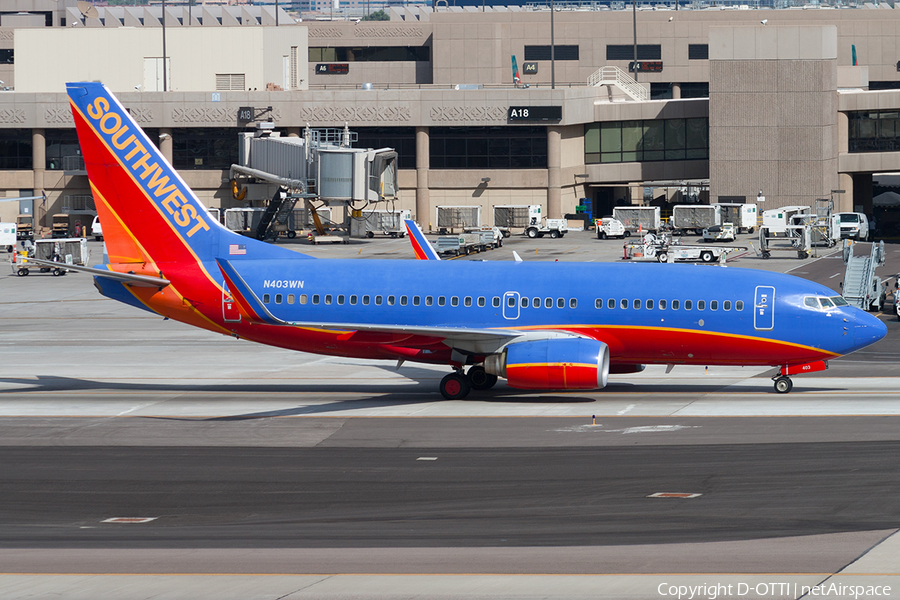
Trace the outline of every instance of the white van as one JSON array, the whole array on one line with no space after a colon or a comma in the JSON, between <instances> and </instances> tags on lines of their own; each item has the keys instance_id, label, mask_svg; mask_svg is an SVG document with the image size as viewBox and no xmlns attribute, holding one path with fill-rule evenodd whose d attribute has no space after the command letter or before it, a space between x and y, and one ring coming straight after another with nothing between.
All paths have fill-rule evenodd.
<instances>
[{"instance_id":1,"label":"white van","mask_svg":"<svg viewBox=\"0 0 900 600\"><path fill-rule=\"evenodd\" d=\"M102 228L100 223L99 216L95 216L92 223L91 228L91 235L93 235L96 241L100 241L103 239Z\"/></svg>"},{"instance_id":2,"label":"white van","mask_svg":"<svg viewBox=\"0 0 900 600\"><path fill-rule=\"evenodd\" d=\"M840 238L851 238L857 240L867 240L869 232L869 225L866 215L862 213L850 212L836 213L840 220Z\"/></svg>"}]
</instances>

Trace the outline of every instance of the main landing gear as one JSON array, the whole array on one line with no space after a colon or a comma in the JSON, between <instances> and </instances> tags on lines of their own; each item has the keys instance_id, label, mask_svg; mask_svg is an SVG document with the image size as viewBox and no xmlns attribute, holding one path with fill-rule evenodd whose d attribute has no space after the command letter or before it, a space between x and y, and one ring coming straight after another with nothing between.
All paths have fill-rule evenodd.
<instances>
[{"instance_id":1,"label":"main landing gear","mask_svg":"<svg viewBox=\"0 0 900 600\"><path fill-rule=\"evenodd\" d=\"M440 383L440 392L445 399L452 400L462 399L466 397L472 389L479 390L487 390L494 386L498 380L497 376L487 373L482 365L477 365L470 368L467 374L464 375L461 368L452 373L445 376Z\"/></svg>"},{"instance_id":2,"label":"main landing gear","mask_svg":"<svg viewBox=\"0 0 900 600\"><path fill-rule=\"evenodd\" d=\"M780 375L773 378L774 385L775 391L782 394L789 393L793 387L792 381L789 377Z\"/></svg>"}]
</instances>

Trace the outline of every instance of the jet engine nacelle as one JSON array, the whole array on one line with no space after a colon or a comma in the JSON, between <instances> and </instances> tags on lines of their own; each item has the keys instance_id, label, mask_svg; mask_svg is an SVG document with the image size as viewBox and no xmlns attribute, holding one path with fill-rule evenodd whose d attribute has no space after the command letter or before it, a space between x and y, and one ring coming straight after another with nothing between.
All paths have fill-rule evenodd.
<instances>
[{"instance_id":1,"label":"jet engine nacelle","mask_svg":"<svg viewBox=\"0 0 900 600\"><path fill-rule=\"evenodd\" d=\"M609 351L606 344L595 340L580 338L563 338L529 341L510 344L500 354L488 356L483 366L487 372L507 379L508 384L513 388L542 390L563 389L578 389L591 390L606 387L609 371Z\"/></svg>"}]
</instances>

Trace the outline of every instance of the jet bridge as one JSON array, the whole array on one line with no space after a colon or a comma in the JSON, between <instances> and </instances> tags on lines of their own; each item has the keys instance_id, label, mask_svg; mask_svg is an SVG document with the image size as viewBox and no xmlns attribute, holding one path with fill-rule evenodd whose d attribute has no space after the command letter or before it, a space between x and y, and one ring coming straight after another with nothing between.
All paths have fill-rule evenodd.
<instances>
[{"instance_id":1,"label":"jet bridge","mask_svg":"<svg viewBox=\"0 0 900 600\"><path fill-rule=\"evenodd\" d=\"M312 210L325 205L344 207L343 224L348 231L350 210L360 210L383 201L396 200L398 191L397 154L392 148L364 149L352 147L358 136L346 126L342 129L305 129L302 137L283 137L277 132L265 129L239 134L239 164L232 164L231 171L235 198L249 202L251 206L264 206L266 210L255 232L257 239L275 238L286 226L287 220L296 203L301 200ZM317 235L325 235L324 229L317 224ZM247 190L246 195L238 198L237 190ZM338 240L346 241L346 231Z\"/></svg>"}]
</instances>

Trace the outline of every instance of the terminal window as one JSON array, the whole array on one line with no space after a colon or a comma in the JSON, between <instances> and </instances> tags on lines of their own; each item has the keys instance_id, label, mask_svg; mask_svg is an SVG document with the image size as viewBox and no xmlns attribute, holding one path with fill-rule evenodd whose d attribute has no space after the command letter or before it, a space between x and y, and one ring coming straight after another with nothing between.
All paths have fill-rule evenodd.
<instances>
[{"instance_id":1,"label":"terminal window","mask_svg":"<svg viewBox=\"0 0 900 600\"><path fill-rule=\"evenodd\" d=\"M0 169L31 169L33 164L32 161L32 130L12 129L0 130Z\"/></svg>"},{"instance_id":2,"label":"terminal window","mask_svg":"<svg viewBox=\"0 0 900 600\"><path fill-rule=\"evenodd\" d=\"M691 119L643 120L594 123L585 126L585 164L656 161L707 159L709 146L708 135L708 119L704 118Z\"/></svg>"},{"instance_id":3,"label":"terminal window","mask_svg":"<svg viewBox=\"0 0 900 600\"><path fill-rule=\"evenodd\" d=\"M635 50L633 45L607 45L606 50L606 60L634 60L634 56ZM637 60L661 60L661 45L638 44L637 49Z\"/></svg>"},{"instance_id":4,"label":"terminal window","mask_svg":"<svg viewBox=\"0 0 900 600\"><path fill-rule=\"evenodd\" d=\"M549 45L526 45L524 48L524 61L551 60L551 49ZM579 60L579 46L575 45L554 45L553 52L553 60Z\"/></svg>"},{"instance_id":5,"label":"terminal window","mask_svg":"<svg viewBox=\"0 0 900 600\"><path fill-rule=\"evenodd\" d=\"M501 127L431 127L430 132L430 165L432 169L547 169L547 131L545 127Z\"/></svg>"},{"instance_id":6,"label":"terminal window","mask_svg":"<svg viewBox=\"0 0 900 600\"><path fill-rule=\"evenodd\" d=\"M853 111L848 113L849 136L848 145L849 152L856 153L894 151L900 150L900 112L896 111L873 112L867 111Z\"/></svg>"},{"instance_id":7,"label":"terminal window","mask_svg":"<svg viewBox=\"0 0 900 600\"><path fill-rule=\"evenodd\" d=\"M688 49L688 60L708 60L708 44L689 44Z\"/></svg>"},{"instance_id":8,"label":"terminal window","mask_svg":"<svg viewBox=\"0 0 900 600\"><path fill-rule=\"evenodd\" d=\"M430 60L430 46L368 46L364 47L309 47L308 52L309 62L407 62L426 62Z\"/></svg>"},{"instance_id":9,"label":"terminal window","mask_svg":"<svg viewBox=\"0 0 900 600\"><path fill-rule=\"evenodd\" d=\"M173 130L172 136L173 156L173 166L177 169L185 169L190 170L203 169L212 170L217 169L228 170L238 154L238 133L244 130L236 128L179 128ZM151 136L150 140L155 142L158 137Z\"/></svg>"}]
</instances>

